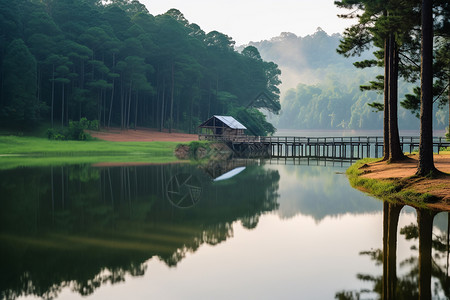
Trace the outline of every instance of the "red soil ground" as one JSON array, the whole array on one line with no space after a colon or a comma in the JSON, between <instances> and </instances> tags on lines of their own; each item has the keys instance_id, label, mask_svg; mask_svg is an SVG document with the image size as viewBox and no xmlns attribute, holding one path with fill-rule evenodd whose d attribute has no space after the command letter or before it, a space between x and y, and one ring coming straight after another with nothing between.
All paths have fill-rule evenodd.
<instances>
[{"instance_id":1,"label":"red soil ground","mask_svg":"<svg viewBox=\"0 0 450 300\"><path fill-rule=\"evenodd\" d=\"M418 164L418 155L411 155L408 160L389 164L385 162L381 161L368 164L368 166L363 169L367 173L361 176L376 179L403 179L407 184L407 188L420 193L428 193L442 198L441 202L429 206L443 210L450 211L450 155L434 155L434 159L435 167L440 171L444 173L437 178L432 179L424 178L409 178L416 173Z\"/></svg>"},{"instance_id":2,"label":"red soil ground","mask_svg":"<svg viewBox=\"0 0 450 300\"><path fill-rule=\"evenodd\" d=\"M143 141L147 142L152 141L163 141L186 142L194 141L198 140L198 135L194 134L189 134L174 132L170 133L166 130L162 132L160 132L156 129L141 128L135 129L122 130L119 128L111 128L107 129L103 129L100 131L88 131L93 137L109 141L115 141L126 142L137 141L135 142Z\"/></svg>"}]
</instances>

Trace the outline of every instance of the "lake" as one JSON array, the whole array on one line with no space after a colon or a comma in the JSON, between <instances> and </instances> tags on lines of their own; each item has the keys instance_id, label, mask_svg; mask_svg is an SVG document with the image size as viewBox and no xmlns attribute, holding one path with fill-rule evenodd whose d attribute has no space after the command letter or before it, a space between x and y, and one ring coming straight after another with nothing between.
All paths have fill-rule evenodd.
<instances>
[{"instance_id":1,"label":"lake","mask_svg":"<svg viewBox=\"0 0 450 300\"><path fill-rule=\"evenodd\" d=\"M0 289L2 299L279 299L375 299L380 298L383 262L378 255L383 248L383 202L352 188L344 174L349 163L334 161L309 160L238 160L202 166L191 164L145 165L70 165L0 170L0 264L1 268ZM399 216L396 259L397 285L407 297L417 297L418 256L417 219L415 210L405 206ZM435 266L432 284L434 299L449 297L448 287L447 214L441 213L434 218L433 237L437 245L432 253Z\"/></svg>"}]
</instances>

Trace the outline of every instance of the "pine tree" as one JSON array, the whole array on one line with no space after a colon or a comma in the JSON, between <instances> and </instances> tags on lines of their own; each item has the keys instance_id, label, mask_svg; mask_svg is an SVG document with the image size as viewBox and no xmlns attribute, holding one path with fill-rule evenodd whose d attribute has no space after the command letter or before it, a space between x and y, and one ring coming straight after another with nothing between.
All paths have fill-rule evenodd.
<instances>
[{"instance_id":1,"label":"pine tree","mask_svg":"<svg viewBox=\"0 0 450 300\"><path fill-rule=\"evenodd\" d=\"M34 125L37 120L39 107L37 103L36 93L37 89L36 78L36 61L25 44L22 39L15 39L7 47L3 62L4 90L4 106L1 111L3 122L10 123L7 125L26 127Z\"/></svg>"}]
</instances>

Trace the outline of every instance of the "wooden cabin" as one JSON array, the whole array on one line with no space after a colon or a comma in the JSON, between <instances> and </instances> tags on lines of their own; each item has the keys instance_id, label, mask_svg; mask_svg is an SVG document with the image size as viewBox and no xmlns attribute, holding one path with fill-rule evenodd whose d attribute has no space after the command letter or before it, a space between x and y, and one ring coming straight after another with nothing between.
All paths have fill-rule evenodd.
<instances>
[{"instance_id":1,"label":"wooden cabin","mask_svg":"<svg viewBox=\"0 0 450 300\"><path fill-rule=\"evenodd\" d=\"M201 124L199 127L199 135L200 139L211 137L217 139L217 138L224 139L232 139L239 136L243 136L245 134L244 132L247 128L234 118L230 116L222 116L214 115L209 119Z\"/></svg>"}]
</instances>

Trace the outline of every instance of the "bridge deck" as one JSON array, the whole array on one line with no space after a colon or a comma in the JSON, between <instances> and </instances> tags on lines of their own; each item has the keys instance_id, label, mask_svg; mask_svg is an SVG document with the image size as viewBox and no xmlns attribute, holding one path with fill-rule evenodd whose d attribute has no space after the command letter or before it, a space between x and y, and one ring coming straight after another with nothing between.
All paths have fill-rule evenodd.
<instances>
[{"instance_id":1,"label":"bridge deck","mask_svg":"<svg viewBox=\"0 0 450 300\"><path fill-rule=\"evenodd\" d=\"M277 137L238 136L220 137L203 135L199 136L200 140L213 140L226 142L235 152L238 156L251 157L260 157L262 156L276 158L299 157L314 157L337 158L355 159L367 157L379 157L383 155L383 137L375 136L335 137L295 137L291 136ZM418 149L420 141L420 137L410 136L401 136L400 141L401 148L405 152L412 152ZM433 144L434 152L438 153L442 147L450 147L450 142L442 137L433 137Z\"/></svg>"}]
</instances>

